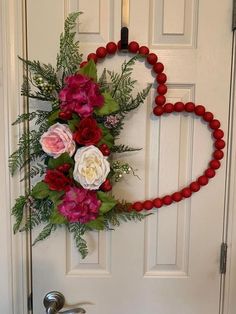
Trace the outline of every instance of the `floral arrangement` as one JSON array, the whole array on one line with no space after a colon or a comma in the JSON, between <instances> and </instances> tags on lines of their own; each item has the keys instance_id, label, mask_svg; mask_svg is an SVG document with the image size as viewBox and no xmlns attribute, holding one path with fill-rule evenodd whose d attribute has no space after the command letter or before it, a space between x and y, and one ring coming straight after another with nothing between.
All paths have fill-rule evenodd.
<instances>
[{"instance_id":1,"label":"floral arrangement","mask_svg":"<svg viewBox=\"0 0 236 314\"><path fill-rule=\"evenodd\" d=\"M71 13L65 22L64 31L60 39L60 51L57 57L57 65L55 70L50 64L42 64L38 61L22 60L28 72L22 87L22 95L41 101L50 102L51 106L50 110L38 110L20 115L13 125L26 121L34 121L38 130L28 130L21 135L18 149L10 156L9 163L12 174L28 165L28 171L23 179L38 177L39 181L24 195L18 198L12 210L16 220L14 231L27 231L42 223L46 224L34 243L47 237L60 226L66 226L74 235L76 245L83 258L87 255L88 251L83 235L87 231L96 230L111 229L119 225L121 221L140 220L147 216L132 208L132 204L115 199L111 192L113 184L118 181L126 174L135 174L133 169L129 164L113 160L114 153L130 152L137 149L122 145L116 145L115 142L123 126L125 116L142 104L149 92L150 86L140 92L133 98L132 93L135 82L131 77L132 67L138 56L131 59L122 65L121 74L104 70L98 80L96 66L93 57L87 62L82 62L82 56L79 52L79 43L75 41L75 34L73 30L80 13ZM110 42L110 47L113 51L117 49L116 44ZM28 208L30 215L26 214Z\"/></svg>"},{"instance_id":2,"label":"floral arrangement","mask_svg":"<svg viewBox=\"0 0 236 314\"><path fill-rule=\"evenodd\" d=\"M108 54L113 56L120 46L112 42L88 55L87 60L82 62L82 56L79 52L79 44L75 39L74 29L79 13L71 13L65 22L64 32L61 36L56 68L49 64L42 64L38 61L31 61L22 59L27 71L22 88L22 95L50 103L50 110L38 110L21 114L13 124L33 121L38 130L26 130L20 138L18 149L10 156L9 163L12 175L23 168L27 170L23 180L36 177L39 181L28 189L27 193L17 199L12 211L16 219L14 231L27 231L42 223L46 224L34 242L35 243L46 238L59 227L64 226L74 235L76 245L83 259L89 252L83 236L86 231L99 230L112 230L123 221L139 221L149 215L151 209L170 205L188 198L208 184L221 166L221 160L224 156L223 150L225 146L224 135L220 121L202 105L196 105L192 102L177 102L173 104L166 101L167 85L167 77L164 71L164 65L158 61L157 55L149 52L149 48L134 41L129 43L128 51L136 55L122 65L120 74L104 70L99 79L97 74L96 63L98 59L102 60ZM145 59L148 65L156 76L157 92L153 114L158 117L164 115L185 113L203 121L211 132L214 143L214 151L205 171L193 181L179 190L150 200L131 202L117 200L112 193L113 185L125 175L131 174L136 175L134 169L128 163L115 160L116 154L135 151L139 149L116 143L124 124L124 118L143 103L149 92L150 86L132 96L135 83L131 76L134 63L139 58Z\"/></svg>"}]
</instances>

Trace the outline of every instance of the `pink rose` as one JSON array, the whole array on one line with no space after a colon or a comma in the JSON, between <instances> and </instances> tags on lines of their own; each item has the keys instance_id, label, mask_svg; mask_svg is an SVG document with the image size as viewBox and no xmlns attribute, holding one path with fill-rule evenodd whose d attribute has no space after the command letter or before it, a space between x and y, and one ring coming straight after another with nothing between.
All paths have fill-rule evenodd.
<instances>
[{"instance_id":1,"label":"pink rose","mask_svg":"<svg viewBox=\"0 0 236 314\"><path fill-rule=\"evenodd\" d=\"M40 143L44 152L50 156L54 158L57 158L62 154L66 152L71 156L73 155L75 151L76 145L73 139L73 135L68 126L64 124L56 123L49 128L48 131L43 134L40 139Z\"/></svg>"},{"instance_id":2,"label":"pink rose","mask_svg":"<svg viewBox=\"0 0 236 314\"><path fill-rule=\"evenodd\" d=\"M69 191L66 192L62 200L62 203L59 204L58 207L59 212L65 217L66 217L69 222L75 222L86 223L97 218L99 213L99 209L101 205L101 201L97 197L96 192L83 189L84 188L71 187Z\"/></svg>"},{"instance_id":3,"label":"pink rose","mask_svg":"<svg viewBox=\"0 0 236 314\"><path fill-rule=\"evenodd\" d=\"M60 91L59 96L61 103L60 109L64 112L73 112L77 113L81 117L87 117L91 116L95 107L102 107L104 103L104 98L100 93L98 85L89 78L85 76L80 74L68 76L65 80L66 86Z\"/></svg>"}]
</instances>

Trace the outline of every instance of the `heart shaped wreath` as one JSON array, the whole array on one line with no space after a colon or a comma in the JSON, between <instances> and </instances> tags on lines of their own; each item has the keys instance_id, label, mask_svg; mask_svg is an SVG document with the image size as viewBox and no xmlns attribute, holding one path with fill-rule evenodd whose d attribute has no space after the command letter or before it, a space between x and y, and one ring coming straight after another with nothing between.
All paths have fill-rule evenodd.
<instances>
[{"instance_id":1,"label":"heart shaped wreath","mask_svg":"<svg viewBox=\"0 0 236 314\"><path fill-rule=\"evenodd\" d=\"M225 143L223 139L224 133L220 128L220 122L216 120L211 112L207 112L203 105L196 105L191 102L186 103L178 102L174 104L166 103L167 77L164 73L164 65L158 61L156 54L150 53L148 47L144 46L139 47L137 42L130 42L128 50L136 55L122 65L121 74L110 71L104 71L98 80L95 62L117 52L120 46L110 41L105 47L99 47L96 52L89 54L86 61L82 62L82 56L79 52L79 43L74 40L75 34L73 30L80 13L76 12L69 15L65 22L64 31L60 39L60 51L57 57L57 65L55 70L50 64L42 64L38 61L22 60L28 72L22 87L22 95L41 101L50 102L51 106L50 110L44 110L40 109L20 115L12 125L33 120L37 130L26 130L19 139L19 148L9 157L9 165L12 174L28 165L28 171L23 179L38 177L38 182L24 195L17 198L11 213L16 217L14 231L27 231L42 223L46 224L34 243L46 238L61 225L65 226L73 233L76 245L83 259L88 253L86 242L82 237L86 231L99 230L110 230L119 225L122 221L141 220L146 217L151 209L177 202L189 197L208 183L209 179L215 177L215 172L221 165L220 161L224 155L223 150ZM125 174L135 174L133 168L125 162L115 161L111 158L114 153L132 152L138 149L123 145L116 145L115 141L122 129L125 116L144 102L151 87L150 85L133 97L132 93L135 82L131 77L132 67L138 58L145 58L148 65L152 65L152 71L156 73L157 91L153 113L157 116L165 115L174 112L188 112L200 117L207 122L213 134L215 150L208 167L203 174L185 188L172 194L148 200L131 203L115 199L111 192L113 184L121 179Z\"/></svg>"}]
</instances>

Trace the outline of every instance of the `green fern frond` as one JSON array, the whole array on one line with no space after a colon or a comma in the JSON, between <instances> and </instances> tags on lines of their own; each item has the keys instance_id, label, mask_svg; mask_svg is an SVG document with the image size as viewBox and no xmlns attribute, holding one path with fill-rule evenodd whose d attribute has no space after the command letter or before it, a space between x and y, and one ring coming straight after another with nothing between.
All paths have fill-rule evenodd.
<instances>
[{"instance_id":1,"label":"green fern frond","mask_svg":"<svg viewBox=\"0 0 236 314\"><path fill-rule=\"evenodd\" d=\"M30 177L31 178L33 178L37 176L42 176L45 172L46 169L44 164L37 163L36 165L31 165L30 170L26 172L24 177L20 180L23 181Z\"/></svg>"},{"instance_id":2,"label":"green fern frond","mask_svg":"<svg viewBox=\"0 0 236 314\"><path fill-rule=\"evenodd\" d=\"M13 230L15 234L19 229L23 219L24 215L25 206L26 206L28 198L27 196L19 196L16 200L14 205L11 211L11 214L15 216L16 221L13 227Z\"/></svg>"},{"instance_id":3,"label":"green fern frond","mask_svg":"<svg viewBox=\"0 0 236 314\"><path fill-rule=\"evenodd\" d=\"M13 176L17 170L21 169L31 161L33 161L42 156L44 153L42 150L39 140L42 134L42 132L38 132L34 130L31 130L33 131L23 133L19 140L18 149L10 155L9 160L9 168Z\"/></svg>"},{"instance_id":4,"label":"green fern frond","mask_svg":"<svg viewBox=\"0 0 236 314\"><path fill-rule=\"evenodd\" d=\"M82 12L74 12L76 13L71 13L66 20L64 26L64 34L61 34L60 39L60 51L58 55L57 56L57 71L62 71L62 82L64 79L64 77L70 74L74 74L77 71L78 67L82 60L82 56L79 52L79 42L74 40L75 39L75 35L76 33L72 31L75 28L77 19L81 13Z\"/></svg>"},{"instance_id":5,"label":"green fern frond","mask_svg":"<svg viewBox=\"0 0 236 314\"><path fill-rule=\"evenodd\" d=\"M50 224L47 224L39 234L34 241L32 245L34 245L38 242L43 240L47 238L51 235L51 233L57 229L57 225L49 223Z\"/></svg>"},{"instance_id":6,"label":"green fern frond","mask_svg":"<svg viewBox=\"0 0 236 314\"><path fill-rule=\"evenodd\" d=\"M133 148L126 145L121 144L119 145L115 145L111 147L111 152L116 153L120 153L129 152L138 151L142 149L140 148Z\"/></svg>"},{"instance_id":7,"label":"green fern frond","mask_svg":"<svg viewBox=\"0 0 236 314\"><path fill-rule=\"evenodd\" d=\"M152 86L150 83L147 87L137 94L135 98L132 97L130 102L126 103L124 101L121 105L121 111L124 113L131 111L139 107L145 100L148 95L150 90Z\"/></svg>"},{"instance_id":8,"label":"green fern frond","mask_svg":"<svg viewBox=\"0 0 236 314\"><path fill-rule=\"evenodd\" d=\"M85 240L82 237L87 230L88 230L86 226L84 224L76 223L71 223L73 224L69 224L68 227L69 231L73 233L74 241L75 239L76 246L81 255L82 259L83 259L87 256L88 252L87 244Z\"/></svg>"}]
</instances>

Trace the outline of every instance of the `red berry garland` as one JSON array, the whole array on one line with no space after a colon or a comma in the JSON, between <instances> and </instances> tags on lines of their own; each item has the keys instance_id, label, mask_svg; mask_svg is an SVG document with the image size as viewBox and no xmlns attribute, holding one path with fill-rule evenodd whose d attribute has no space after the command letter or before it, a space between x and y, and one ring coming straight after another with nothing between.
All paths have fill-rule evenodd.
<instances>
[{"instance_id":1,"label":"red berry garland","mask_svg":"<svg viewBox=\"0 0 236 314\"><path fill-rule=\"evenodd\" d=\"M183 199L191 197L192 194L197 192L204 186L208 184L209 180L215 176L216 170L220 168L221 164L220 160L225 156L222 150L225 146L225 141L223 140L224 134L223 130L220 128L221 124L219 120L215 119L213 113L207 111L203 105L196 105L192 102L188 102L185 104L182 102L177 102L174 104L170 103L166 103L166 99L165 95L167 92L168 88L166 84L167 78L166 74L164 72L164 65L160 62L158 62L158 56L154 53L150 52L148 47L144 46L140 46L137 42L133 41L128 44L128 51L131 53L137 53L146 58L148 64L152 66L152 71L156 74L157 90L157 94L155 98L155 106L153 109L153 114L158 117L164 114L165 115L174 112L185 112L193 114L202 119L203 123L208 123L209 130L212 130L212 136L215 141L214 144L215 150L213 153L213 158L209 163L209 167L204 171L203 175L199 176L196 180L192 182L186 187L181 190L176 192L171 195L166 195L162 198L158 197L152 200L138 201L133 203L130 208L138 212L144 210L150 210L154 208L159 208L165 205L169 205L175 202L179 202ZM122 48L120 42L117 44L113 42L109 42L106 46L97 48L96 53L91 53L87 56L87 60L93 59L95 63L100 59L105 58L108 54L112 55ZM110 149L104 144L99 147L104 156L110 156ZM109 179L107 179L102 186L103 191L108 191L112 189ZM64 116L60 115L60 119L68 119L66 111ZM79 65L82 67L88 62L86 60Z\"/></svg>"}]
</instances>

